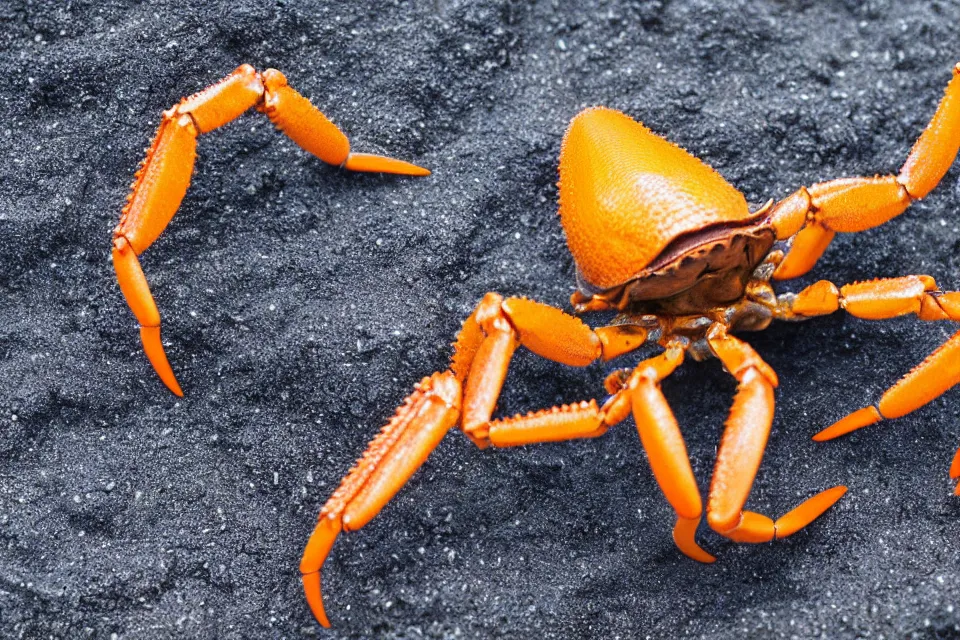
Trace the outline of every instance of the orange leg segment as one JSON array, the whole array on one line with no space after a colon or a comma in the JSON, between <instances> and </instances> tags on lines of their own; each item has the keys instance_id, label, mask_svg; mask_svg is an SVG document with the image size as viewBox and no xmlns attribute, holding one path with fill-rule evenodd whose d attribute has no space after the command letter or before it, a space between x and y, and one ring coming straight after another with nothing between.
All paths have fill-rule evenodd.
<instances>
[{"instance_id":1,"label":"orange leg segment","mask_svg":"<svg viewBox=\"0 0 960 640\"><path fill-rule=\"evenodd\" d=\"M827 248L835 232L859 232L882 224L902 213L912 201L925 197L940 181L954 161L960 146L960 64L958 64L933 117L913 147L898 175L871 178L859 177L839 179L802 188L776 205L770 215L779 240L795 236L793 246L775 272L774 278L782 280L797 277L809 271Z\"/></svg>"},{"instance_id":2,"label":"orange leg segment","mask_svg":"<svg viewBox=\"0 0 960 640\"><path fill-rule=\"evenodd\" d=\"M740 383L724 432L718 453L707 509L708 524L718 533L738 542L765 542L792 534L816 519L845 493L846 487L838 486L822 492L804 502L777 521L760 514L743 510L759 467L769 434L774 412L773 390L778 381L772 370L749 345L727 334L722 324L715 324L708 333L708 343L723 365Z\"/></svg>"},{"instance_id":3,"label":"orange leg segment","mask_svg":"<svg viewBox=\"0 0 960 640\"><path fill-rule=\"evenodd\" d=\"M340 530L353 531L359 529L377 514L422 464L450 428L455 425L459 416L461 388L453 373L445 372L423 380L369 446L365 454L351 470L321 510L318 523L306 547L300 566L307 600L318 622L325 627L330 627L322 602L319 572Z\"/></svg>"},{"instance_id":4,"label":"orange leg segment","mask_svg":"<svg viewBox=\"0 0 960 640\"><path fill-rule=\"evenodd\" d=\"M330 626L322 603L320 570L339 532L357 530L372 519L412 476L459 418L463 431L478 447L503 447L599 436L628 413L620 410L609 414L609 403L600 409L593 400L494 421L490 421L514 350L521 343L543 357L582 367L601 356L601 340L578 319L551 307L520 298L504 299L496 293L487 293L464 324L455 341L450 370L425 378L371 443L364 454L321 510L319 520L304 552L300 568L307 601L320 625Z\"/></svg>"},{"instance_id":5,"label":"orange leg segment","mask_svg":"<svg viewBox=\"0 0 960 640\"><path fill-rule=\"evenodd\" d=\"M639 347L644 341L636 339L636 332L629 332L633 339L612 339L609 331L603 340L579 319L551 306L523 298L504 298L494 293L488 293L465 323L455 343L451 367L459 379L466 379L462 425L465 434L482 448L488 444L488 427L505 379L510 360L517 346L522 345L544 358L570 366L580 367L588 365L603 355L606 343L620 353ZM620 335L615 329L612 334Z\"/></svg>"},{"instance_id":6,"label":"orange leg segment","mask_svg":"<svg viewBox=\"0 0 960 640\"><path fill-rule=\"evenodd\" d=\"M488 429L489 443L497 447L506 447L602 436L611 424L606 422L595 401L591 400L529 413L526 415L490 422Z\"/></svg>"},{"instance_id":7,"label":"orange leg segment","mask_svg":"<svg viewBox=\"0 0 960 640\"><path fill-rule=\"evenodd\" d=\"M828 314L842 308L855 317L871 320L879 320L914 314L923 321L960 320L960 292L941 292L933 278L926 275L914 275L849 284L839 288L827 281L821 281L794 295L781 296L779 316L787 319ZM827 441L881 421L903 416L927 404L960 383L960 331L949 339L909 373L885 392L876 406L868 406L855 411L813 436L814 441ZM951 478L960 478L960 452L951 469Z\"/></svg>"},{"instance_id":8,"label":"orange leg segment","mask_svg":"<svg viewBox=\"0 0 960 640\"><path fill-rule=\"evenodd\" d=\"M346 136L306 99L288 86L280 71L269 69L261 74L249 65L243 65L221 81L187 98L164 113L159 129L137 173L119 222L113 234L113 256L119 284L129 305L140 323L145 351L161 379L178 396L183 394L164 353L160 337L160 321L153 298L137 259L160 235L174 216L188 188L195 161L197 137L228 123L255 106L266 113L277 127L303 148L324 161L357 171L373 171L421 176L430 174L429 170L398 160L365 154L352 154Z\"/></svg>"},{"instance_id":9,"label":"orange leg segment","mask_svg":"<svg viewBox=\"0 0 960 640\"><path fill-rule=\"evenodd\" d=\"M647 454L652 471L665 497L678 516L672 535L676 545L688 557L704 563L711 563L716 559L697 544L695 534L702 515L702 502L682 435L673 413L659 386L660 381L674 371L683 361L684 351L680 346L671 346L662 354L649 359L639 365L626 385L631 392L633 414L643 447Z\"/></svg>"},{"instance_id":10,"label":"orange leg segment","mask_svg":"<svg viewBox=\"0 0 960 640\"><path fill-rule=\"evenodd\" d=\"M141 341L146 355L164 384L177 396L182 397L183 393L176 379L163 348L160 336L160 315L137 257L125 237L115 238L112 254L113 262L121 290L129 306L140 324Z\"/></svg>"}]
</instances>

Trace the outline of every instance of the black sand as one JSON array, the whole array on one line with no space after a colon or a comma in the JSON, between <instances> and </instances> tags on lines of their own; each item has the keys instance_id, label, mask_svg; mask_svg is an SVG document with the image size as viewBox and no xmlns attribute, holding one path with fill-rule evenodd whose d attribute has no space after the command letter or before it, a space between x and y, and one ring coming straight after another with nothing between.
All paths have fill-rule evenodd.
<instances>
[{"instance_id":1,"label":"black sand","mask_svg":"<svg viewBox=\"0 0 960 640\"><path fill-rule=\"evenodd\" d=\"M700 539L720 559L709 567L680 556L669 536L673 515L656 486L630 421L600 439L481 453L454 431L396 500L362 532L340 538L323 576L332 632L316 626L303 600L296 567L320 505L416 380L446 366L450 341L475 302L489 289L566 306L574 275L556 214L556 160L566 122L585 105L603 104L622 109L711 163L756 204L825 178L895 172L929 118L960 55L960 4L941 2L722 2L574 3L438 2L323 5L305 2L133 4L0 1L0 201L0 636L17 638L320 637L701 638L947 638L960 634L960 506L946 472L960 438L960 390L909 416L824 445L809 441L814 432L871 401L956 329L907 319L878 324L836 316L746 336L781 376L776 422L750 506L776 516L819 489L843 482L852 490L824 519L787 541L761 546L732 545L704 529ZM434 169L426 180L347 174L302 153L256 112L202 139L193 185L175 221L142 260L164 318L164 342L187 396L179 401L163 387L148 365L109 261L109 239L138 162L165 108L244 63L278 68L351 136L355 149L396 155ZM825 277L840 282L913 273L933 274L946 288L960 288L960 164L930 197L880 229L837 239L817 269L791 289ZM687 364L666 384L705 492L734 381L715 362ZM598 396L606 365L573 371L523 354L516 358L500 408L505 414Z\"/></svg>"}]
</instances>

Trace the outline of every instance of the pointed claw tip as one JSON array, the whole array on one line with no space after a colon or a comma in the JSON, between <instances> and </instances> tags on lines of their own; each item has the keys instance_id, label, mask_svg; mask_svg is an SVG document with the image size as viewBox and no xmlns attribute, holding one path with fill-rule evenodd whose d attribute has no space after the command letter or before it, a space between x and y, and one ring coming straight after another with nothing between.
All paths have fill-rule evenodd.
<instances>
[{"instance_id":1,"label":"pointed claw tip","mask_svg":"<svg viewBox=\"0 0 960 640\"><path fill-rule=\"evenodd\" d=\"M175 378L176 377L172 377L168 380L163 378L164 383L171 392L178 397L183 398L184 394L178 382Z\"/></svg>"},{"instance_id":2,"label":"pointed claw tip","mask_svg":"<svg viewBox=\"0 0 960 640\"><path fill-rule=\"evenodd\" d=\"M320 625L326 628L330 628L330 623L325 611L323 603L319 570L301 576L303 586L306 599L315 618Z\"/></svg>"},{"instance_id":3,"label":"pointed claw tip","mask_svg":"<svg viewBox=\"0 0 960 640\"><path fill-rule=\"evenodd\" d=\"M833 439L870 425L880 422L883 418L877 408L873 406L868 406L852 413L823 430L813 436L814 440L820 442Z\"/></svg>"},{"instance_id":4,"label":"pointed claw tip","mask_svg":"<svg viewBox=\"0 0 960 640\"><path fill-rule=\"evenodd\" d=\"M701 548L696 541L695 537L697 528L700 522L700 517L692 518L685 518L679 515L673 531L674 542L683 554L692 559L699 562L709 564L715 562L716 558Z\"/></svg>"},{"instance_id":5,"label":"pointed claw tip","mask_svg":"<svg viewBox=\"0 0 960 640\"><path fill-rule=\"evenodd\" d=\"M351 153L344 162L342 166L348 170L362 172L374 172L413 176L426 176L431 174L430 170L411 163L393 158L371 154L357 153Z\"/></svg>"},{"instance_id":6,"label":"pointed claw tip","mask_svg":"<svg viewBox=\"0 0 960 640\"><path fill-rule=\"evenodd\" d=\"M692 541L688 544L675 540L681 552L688 557L698 562L706 564L713 564L717 559L703 549L694 541Z\"/></svg>"},{"instance_id":7,"label":"pointed claw tip","mask_svg":"<svg viewBox=\"0 0 960 640\"><path fill-rule=\"evenodd\" d=\"M302 559L300 567L305 595L312 612L318 623L325 627L329 628L330 624L324 609L321 588L320 570L342 526L340 519L321 516L309 540Z\"/></svg>"},{"instance_id":8,"label":"pointed claw tip","mask_svg":"<svg viewBox=\"0 0 960 640\"><path fill-rule=\"evenodd\" d=\"M841 485L836 486L822 492L821 496L823 496L824 502L821 513L824 512L841 499L848 491L848 487Z\"/></svg>"},{"instance_id":9,"label":"pointed claw tip","mask_svg":"<svg viewBox=\"0 0 960 640\"><path fill-rule=\"evenodd\" d=\"M708 553L698 546L697 546L695 551L693 550L682 550L685 555L698 562L706 564L713 564L717 558Z\"/></svg>"},{"instance_id":10,"label":"pointed claw tip","mask_svg":"<svg viewBox=\"0 0 960 640\"><path fill-rule=\"evenodd\" d=\"M823 513L843 497L848 492L848 487L842 485L838 485L823 491L809 499L797 507L794 511L808 505L811 507L811 514L815 514L811 519L811 521Z\"/></svg>"},{"instance_id":11,"label":"pointed claw tip","mask_svg":"<svg viewBox=\"0 0 960 640\"><path fill-rule=\"evenodd\" d=\"M157 372L162 381L171 392L178 397L182 398L184 394L171 369L168 371L162 371L158 370Z\"/></svg>"},{"instance_id":12,"label":"pointed claw tip","mask_svg":"<svg viewBox=\"0 0 960 640\"><path fill-rule=\"evenodd\" d=\"M813 441L818 442L826 442L837 438L850 432L852 430L843 428L841 427L839 422L826 428L815 434L812 438Z\"/></svg>"},{"instance_id":13,"label":"pointed claw tip","mask_svg":"<svg viewBox=\"0 0 960 640\"><path fill-rule=\"evenodd\" d=\"M140 331L142 343L145 353L158 375L171 392L179 397L183 397L183 392L177 381L164 350L161 340L159 326L147 327L141 326Z\"/></svg>"}]
</instances>

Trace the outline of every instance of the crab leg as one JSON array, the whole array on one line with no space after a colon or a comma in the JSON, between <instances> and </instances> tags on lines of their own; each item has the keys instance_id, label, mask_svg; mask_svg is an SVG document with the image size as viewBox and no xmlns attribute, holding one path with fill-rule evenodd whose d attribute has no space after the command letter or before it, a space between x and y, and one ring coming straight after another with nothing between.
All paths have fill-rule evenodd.
<instances>
[{"instance_id":1,"label":"crab leg","mask_svg":"<svg viewBox=\"0 0 960 640\"><path fill-rule=\"evenodd\" d=\"M242 65L221 81L190 97L164 112L160 126L137 173L118 225L114 230L112 256L120 287L141 328L141 339L147 356L160 378L173 393L182 397L182 392L164 351L160 336L160 316L138 258L160 235L174 216L188 188L195 161L197 137L230 122L254 106L266 113L278 128L300 146L324 161L356 171L374 171L412 175L428 175L430 171L402 161L366 154L352 154L346 136L306 99L287 85L285 77L278 71L270 69L260 74L251 65Z\"/></svg>"},{"instance_id":2,"label":"crab leg","mask_svg":"<svg viewBox=\"0 0 960 640\"><path fill-rule=\"evenodd\" d=\"M462 427L466 435L480 447L487 447L490 421L505 379L510 360L517 346L521 344L541 357L570 366L584 367L601 357L608 359L639 347L647 337L644 329L630 325L600 328L595 333L580 320L553 307L523 298L503 298L495 293L487 293L465 323L456 343L451 368L461 381L465 380Z\"/></svg>"},{"instance_id":3,"label":"crab leg","mask_svg":"<svg viewBox=\"0 0 960 640\"><path fill-rule=\"evenodd\" d=\"M781 295L778 300L778 317L785 319L797 319L831 314L841 308L853 316L870 320L879 320L914 314L922 320L960 320L960 292L941 292L933 277L926 275L910 275L842 285L839 289L831 282L823 280L811 285L798 293Z\"/></svg>"},{"instance_id":4,"label":"crab leg","mask_svg":"<svg viewBox=\"0 0 960 640\"><path fill-rule=\"evenodd\" d=\"M264 88L263 100L257 107L266 114L274 125L302 148L327 163L358 172L377 172L415 176L430 176L429 170L407 162L379 155L354 153L350 151L350 144L347 136L306 98L287 85L286 76L274 69L267 69L261 74Z\"/></svg>"},{"instance_id":5,"label":"crab leg","mask_svg":"<svg viewBox=\"0 0 960 640\"><path fill-rule=\"evenodd\" d=\"M787 313L796 317L828 314L840 308L857 317L872 320L886 319L914 313L922 320L960 320L960 292L941 292L933 278L924 274L849 284L839 288L825 280L810 286L792 298L782 298ZM960 332L957 332L920 364L884 393L878 403L856 411L816 434L813 439L817 441L827 441L886 419L901 417L927 404L960 383ZM960 479L960 450L950 468L950 478ZM960 496L960 483L954 492Z\"/></svg>"},{"instance_id":6,"label":"crab leg","mask_svg":"<svg viewBox=\"0 0 960 640\"><path fill-rule=\"evenodd\" d=\"M300 567L306 598L318 622L325 627L330 626L323 606L319 572L340 530L355 531L371 520L419 468L449 429L456 424L460 409L461 385L450 371L424 378L388 423L371 442L363 456L347 475L320 512L318 523L306 546Z\"/></svg>"},{"instance_id":7,"label":"crab leg","mask_svg":"<svg viewBox=\"0 0 960 640\"><path fill-rule=\"evenodd\" d=\"M490 420L513 352L519 343L545 357L574 366L585 366L600 356L605 344L611 357L644 343L637 327L610 327L596 335L578 319L549 306L519 298L504 299L495 293L487 293L456 336L450 370L424 378L374 440L322 509L318 522L304 552L300 568L306 597L316 619L322 626L329 627L321 596L320 570L340 531L356 531L372 519L412 476L459 418L465 434L479 447L504 447L600 436L612 425L626 418L630 408L624 409L624 390L609 389L616 394L602 409L592 400L494 421Z\"/></svg>"},{"instance_id":8,"label":"crab leg","mask_svg":"<svg viewBox=\"0 0 960 640\"><path fill-rule=\"evenodd\" d=\"M638 348L646 339L646 329L631 325L601 327L594 332L579 319L550 306L523 298L504 298L493 292L486 294L464 324L456 339L450 369L457 379L465 385L461 426L465 434L481 449L491 444L506 446L544 441L540 434L550 433L550 440L600 435L601 423L612 424L606 417L610 403L598 411L592 402L588 427L578 421L587 414L577 409L577 427L565 421L565 428L557 420L570 418L571 406L585 408L584 404L546 409L536 414L495 422L491 418L503 386L510 360L519 344L544 358L574 367L587 366L599 357L609 359ZM630 410L621 401L616 408L617 422L623 420Z\"/></svg>"},{"instance_id":9,"label":"crab leg","mask_svg":"<svg viewBox=\"0 0 960 640\"><path fill-rule=\"evenodd\" d=\"M858 232L878 226L901 214L912 201L923 198L938 184L952 164L960 147L960 63L953 68L953 75L933 117L915 144L897 175L870 178L862 177L845 178L803 187L776 205L771 213L771 219L780 241L795 235L792 247L774 274L774 279L787 279L797 277L809 271L824 252L836 232Z\"/></svg>"},{"instance_id":10,"label":"crab leg","mask_svg":"<svg viewBox=\"0 0 960 640\"><path fill-rule=\"evenodd\" d=\"M707 522L718 533L738 542L765 542L789 536L808 525L837 501L847 491L845 486L837 486L817 494L775 521L764 515L743 510L759 467L769 434L774 412L774 390L778 381L775 373L749 345L727 334L724 326L718 322L708 331L708 344L724 366L740 382L719 449L707 507Z\"/></svg>"},{"instance_id":11,"label":"crab leg","mask_svg":"<svg viewBox=\"0 0 960 640\"><path fill-rule=\"evenodd\" d=\"M422 380L389 422L371 442L366 451L324 506L304 552L300 567L306 598L317 621L326 628L330 626L322 600L320 571L340 531L356 531L369 522L409 480L457 420L461 402L459 381L451 370ZM593 400L488 423L489 436L484 445L503 447L599 436L612 424Z\"/></svg>"},{"instance_id":12,"label":"crab leg","mask_svg":"<svg viewBox=\"0 0 960 640\"><path fill-rule=\"evenodd\" d=\"M688 557L704 563L712 563L716 559L697 544L695 534L702 516L702 502L683 438L675 417L660 388L660 382L669 375L684 361L684 348L673 343L661 354L641 362L627 380L624 389L629 395L636 424L642 445L647 454L652 471L665 497L678 516L672 535L676 545Z\"/></svg>"},{"instance_id":13,"label":"crab leg","mask_svg":"<svg viewBox=\"0 0 960 640\"><path fill-rule=\"evenodd\" d=\"M307 601L318 622L325 627L330 627L322 601L320 571L340 531L356 531L369 522L406 483L427 458L450 428L456 424L460 407L460 384L451 370L424 379L370 444L367 450L324 506L303 555L300 568ZM487 425L488 437L482 446L504 447L600 436L614 423L597 406L595 400L548 409L539 412L491 422Z\"/></svg>"},{"instance_id":14,"label":"crab leg","mask_svg":"<svg viewBox=\"0 0 960 640\"><path fill-rule=\"evenodd\" d=\"M679 516L673 533L675 542L686 555L702 562L711 562L715 559L696 544L695 533L702 514L701 500L678 425L659 387L659 382L683 361L683 349L672 345L663 355L644 361L626 381L618 380L617 373L607 378L607 390L615 395L598 412L593 402L568 407L554 408L503 421L489 422L517 341L543 357L572 366L585 366L600 356L610 359L640 346L646 339L646 330L630 325L603 327L592 332L577 319L551 307L525 299L511 298L504 301L495 294L487 294L472 317L466 322L454 355L454 370L463 369L468 354L474 354L466 385L462 426L465 434L479 446L509 446L574 438L596 437L627 417L632 407L640 435L655 475L668 501ZM486 338L470 328L471 322L480 326Z\"/></svg>"}]
</instances>

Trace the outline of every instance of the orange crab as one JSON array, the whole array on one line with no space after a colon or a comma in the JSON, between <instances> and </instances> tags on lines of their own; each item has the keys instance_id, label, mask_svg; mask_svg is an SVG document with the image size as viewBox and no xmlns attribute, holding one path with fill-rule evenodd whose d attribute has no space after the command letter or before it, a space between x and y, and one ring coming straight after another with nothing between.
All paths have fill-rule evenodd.
<instances>
[{"instance_id":1,"label":"orange crab","mask_svg":"<svg viewBox=\"0 0 960 640\"><path fill-rule=\"evenodd\" d=\"M244 64L217 83L187 98L164 113L158 130L137 173L119 222L113 233L112 256L119 284L129 306L139 322L141 338L145 353L162 381L177 396L183 395L164 351L160 337L160 316L138 258L161 234L177 211L189 185L196 155L197 137L232 121L253 107L266 114L276 127L302 148L327 163L360 172L378 172L418 176L430 175L430 170L402 161L377 155L352 153L348 139L330 120L304 97L288 85L285 76L274 68L259 73L250 65Z\"/></svg>"},{"instance_id":2,"label":"orange crab","mask_svg":"<svg viewBox=\"0 0 960 640\"><path fill-rule=\"evenodd\" d=\"M678 424L660 389L660 382L681 364L686 355L699 359L716 356L739 384L719 448L706 508L707 523L718 534L739 542L765 542L789 536L817 518L846 492L842 485L822 491L777 520L744 509L768 439L774 413L775 373L749 345L730 333L765 329L773 319L798 320L843 310L862 319L883 319L913 313L923 320L960 320L960 292L941 292L930 276L910 276L837 286L824 280L796 293L776 294L769 281L797 277L812 268L836 232L856 232L877 226L902 213L912 201L926 196L945 175L960 147L960 63L936 112L897 175L845 178L803 187L776 205L771 201L751 213L743 195L703 162L618 111L600 107L585 110L573 119L564 138L559 162L560 218L577 267L578 288L571 300L576 312L614 310L621 312L612 325L594 329L561 310L523 298L486 294L458 334L449 370L423 378L326 503L299 565L307 599L318 622L329 627L321 596L320 570L340 530L355 531L372 519L409 479L455 424L481 449L600 436L632 413L655 478L677 516L672 536L683 554L706 563L714 560L695 540L703 506ZM491 419L512 355L519 344L547 359L577 367L620 356L652 342L663 352L606 377L605 388L612 396L601 405L592 400L497 420ZM855 412L815 437L824 440L883 419L902 416L930 402L960 381L960 331L869 407ZM950 473L960 477L960 451Z\"/></svg>"}]
</instances>

